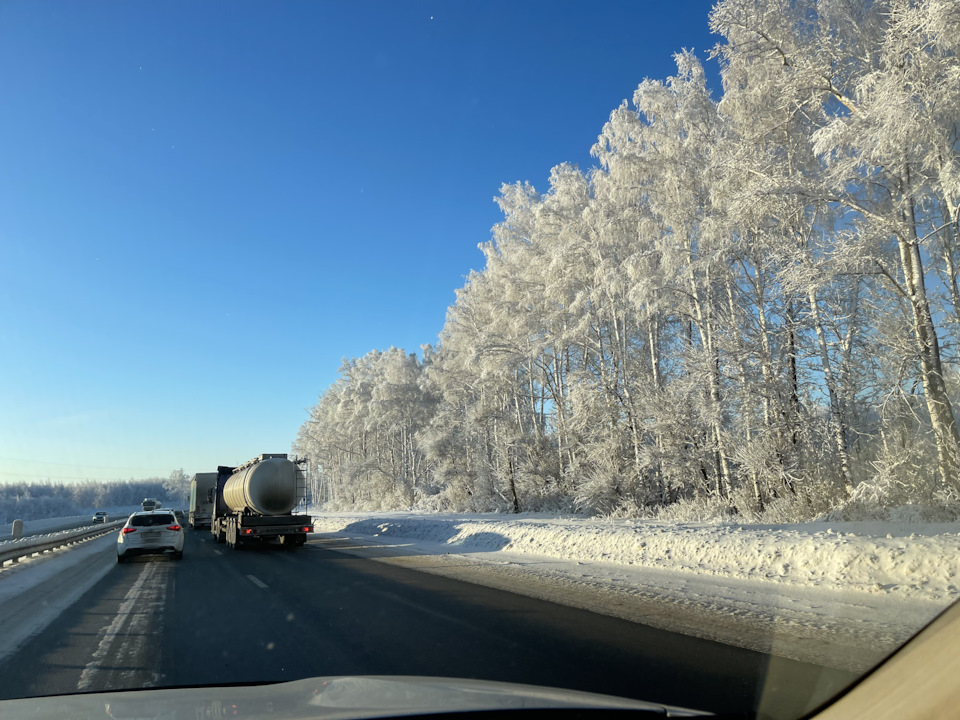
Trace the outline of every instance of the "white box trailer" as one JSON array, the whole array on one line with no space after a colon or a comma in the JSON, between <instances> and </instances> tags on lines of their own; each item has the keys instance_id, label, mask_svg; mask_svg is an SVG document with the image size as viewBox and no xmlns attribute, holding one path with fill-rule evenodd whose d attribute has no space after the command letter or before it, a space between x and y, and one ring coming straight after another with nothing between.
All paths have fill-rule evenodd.
<instances>
[{"instance_id":1,"label":"white box trailer","mask_svg":"<svg viewBox=\"0 0 960 720\"><path fill-rule=\"evenodd\" d=\"M191 479L188 524L191 528L210 527L214 502L214 494L216 486L217 472L197 473Z\"/></svg>"}]
</instances>

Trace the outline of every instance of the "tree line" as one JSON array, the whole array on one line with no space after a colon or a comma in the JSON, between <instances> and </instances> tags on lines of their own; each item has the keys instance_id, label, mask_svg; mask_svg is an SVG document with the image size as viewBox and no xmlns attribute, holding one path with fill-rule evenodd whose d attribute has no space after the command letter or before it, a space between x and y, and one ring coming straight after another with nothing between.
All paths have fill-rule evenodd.
<instances>
[{"instance_id":1,"label":"tree line","mask_svg":"<svg viewBox=\"0 0 960 720\"><path fill-rule=\"evenodd\" d=\"M31 520L82 515L103 508L139 506L142 500L147 497L155 498L172 507L186 508L189 492L189 480L182 470L173 471L168 478L158 478L105 481L86 480L74 483L52 482L17 482L0 484L0 524L9 523L16 519Z\"/></svg>"},{"instance_id":2,"label":"tree line","mask_svg":"<svg viewBox=\"0 0 960 720\"><path fill-rule=\"evenodd\" d=\"M597 165L586 172L566 163L553 168L545 193L524 182L503 186L496 200L504 215L483 245L484 270L472 272L450 308L437 345L422 348L422 357L393 348L345 361L337 382L319 396L293 447L308 460L322 499L332 507L377 509L411 507L459 510L573 510L618 515L650 514L674 507L775 520L803 519L831 512L870 514L910 505L936 517L960 512L960 436L955 415L960 317L960 16L956 0L722 0L709 13L710 28L723 39L710 54L722 73L722 97L711 97L702 62L688 51L676 54L677 74L664 80L645 80L610 116L591 151Z\"/></svg>"}]
</instances>

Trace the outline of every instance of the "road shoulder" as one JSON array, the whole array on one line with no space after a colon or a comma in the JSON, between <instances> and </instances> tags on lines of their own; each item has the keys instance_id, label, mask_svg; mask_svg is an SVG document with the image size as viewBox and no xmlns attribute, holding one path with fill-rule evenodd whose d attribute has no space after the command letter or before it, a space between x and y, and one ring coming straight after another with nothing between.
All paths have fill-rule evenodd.
<instances>
[{"instance_id":1,"label":"road shoulder","mask_svg":"<svg viewBox=\"0 0 960 720\"><path fill-rule=\"evenodd\" d=\"M821 590L798 602L793 588L786 594L774 584L699 578L685 573L656 570L625 572L620 579L614 569L581 566L572 572L569 564L547 558L491 553L468 554L418 552L418 545L393 539L381 543L371 537L340 533L320 535L318 540L324 548L558 603L663 629L814 664L861 672L873 667L914 634L914 625L870 621L872 606L863 605L863 601L877 602L861 593L828 593ZM820 608L812 617L810 607ZM920 612L934 612L931 606Z\"/></svg>"},{"instance_id":2,"label":"road shoulder","mask_svg":"<svg viewBox=\"0 0 960 720\"><path fill-rule=\"evenodd\" d=\"M41 632L65 610L73 604L104 577L116 563L115 555L105 551L116 544L115 534L111 533L75 546L5 567L0 575L0 602L4 609L0 622L0 637L4 638L0 650L0 662L9 657L34 636Z\"/></svg>"}]
</instances>

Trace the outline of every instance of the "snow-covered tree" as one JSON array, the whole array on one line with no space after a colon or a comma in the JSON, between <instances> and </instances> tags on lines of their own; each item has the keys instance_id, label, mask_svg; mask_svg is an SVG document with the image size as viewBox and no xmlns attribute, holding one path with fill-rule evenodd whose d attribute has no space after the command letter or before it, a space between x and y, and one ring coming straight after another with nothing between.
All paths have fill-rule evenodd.
<instances>
[{"instance_id":1,"label":"snow-covered tree","mask_svg":"<svg viewBox=\"0 0 960 720\"><path fill-rule=\"evenodd\" d=\"M496 200L504 216L481 247L485 263L457 293L436 347L425 347L422 360L395 348L344 361L338 381L320 396L293 447L308 460L325 500L339 507L421 507L511 511L565 507L604 513L639 514L679 502L749 515L791 520L865 503L935 503L960 491L960 440L953 408L960 338L960 18L953 0L721 0L709 16L710 25L723 39L713 52L720 62L724 92L714 100L701 62L692 52L677 53L674 77L641 82L631 100L614 109L591 151L599 165L586 173L568 163L554 167L545 193L524 182L503 185ZM936 457L937 478L920 470L928 457Z\"/></svg>"}]
</instances>

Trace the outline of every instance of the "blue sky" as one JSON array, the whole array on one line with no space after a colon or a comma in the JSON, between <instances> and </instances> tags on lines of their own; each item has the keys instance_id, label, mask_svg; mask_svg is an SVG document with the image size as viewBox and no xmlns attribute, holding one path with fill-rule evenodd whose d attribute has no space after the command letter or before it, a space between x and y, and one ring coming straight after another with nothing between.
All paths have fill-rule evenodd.
<instances>
[{"instance_id":1,"label":"blue sky","mask_svg":"<svg viewBox=\"0 0 960 720\"><path fill-rule=\"evenodd\" d=\"M502 183L527 180L543 191L551 167L562 162L592 166L589 150L610 113L645 77L663 78L675 71L671 53L692 47L702 59L717 40L707 29L708 2L585 1L429 2L359 0L314 2L4 0L0 5L0 481L128 478L207 471L266 452L286 452L317 396L335 380L341 359L392 346L414 351L436 340L447 309L469 270L483 267L478 246L500 218L493 199Z\"/></svg>"}]
</instances>

